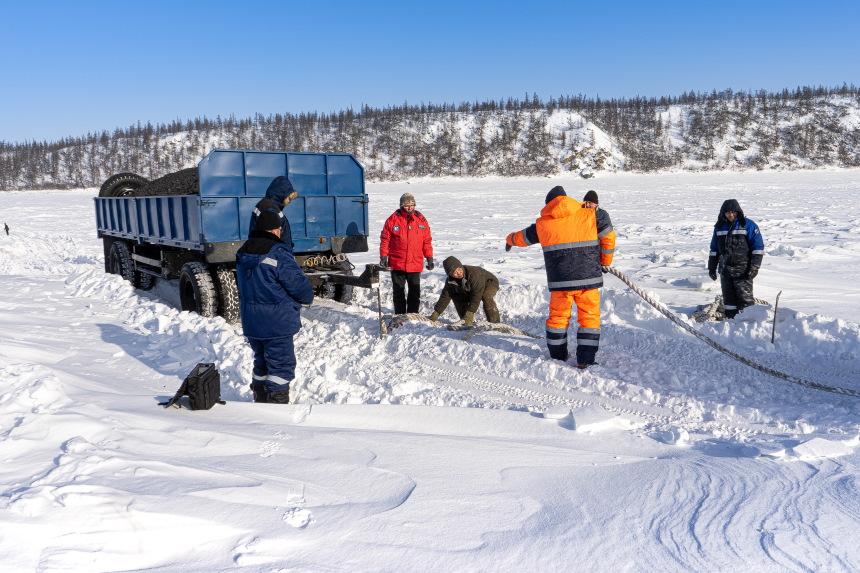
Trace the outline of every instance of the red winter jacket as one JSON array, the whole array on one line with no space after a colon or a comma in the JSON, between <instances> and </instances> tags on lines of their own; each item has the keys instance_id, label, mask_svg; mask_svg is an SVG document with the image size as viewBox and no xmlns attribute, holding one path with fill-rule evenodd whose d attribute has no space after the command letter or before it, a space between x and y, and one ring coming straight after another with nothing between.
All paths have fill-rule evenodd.
<instances>
[{"instance_id":1,"label":"red winter jacket","mask_svg":"<svg viewBox=\"0 0 860 573\"><path fill-rule=\"evenodd\" d=\"M411 215L399 208L388 218L383 227L380 240L380 257L388 256L390 269L408 272L422 272L425 258L432 257L433 253L431 242L432 238L429 224L425 217L415 209Z\"/></svg>"}]
</instances>

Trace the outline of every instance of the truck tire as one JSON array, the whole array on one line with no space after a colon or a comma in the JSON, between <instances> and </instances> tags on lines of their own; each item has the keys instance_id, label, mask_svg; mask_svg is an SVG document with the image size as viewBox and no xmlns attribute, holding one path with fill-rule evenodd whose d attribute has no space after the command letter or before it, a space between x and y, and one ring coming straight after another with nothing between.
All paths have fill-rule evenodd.
<instances>
[{"instance_id":1,"label":"truck tire","mask_svg":"<svg viewBox=\"0 0 860 573\"><path fill-rule=\"evenodd\" d=\"M147 183L149 180L133 173L121 173L108 178L102 185L99 192L99 197L123 197L135 195L135 191Z\"/></svg>"},{"instance_id":2,"label":"truck tire","mask_svg":"<svg viewBox=\"0 0 860 573\"><path fill-rule=\"evenodd\" d=\"M133 283L134 287L142 290L148 290L152 289L155 283L155 277L149 274L136 271L134 273L135 277Z\"/></svg>"},{"instance_id":3,"label":"truck tire","mask_svg":"<svg viewBox=\"0 0 860 573\"><path fill-rule=\"evenodd\" d=\"M151 289L154 285L155 277L135 270L130 250L126 242L122 241L114 241L111 245L109 253L109 262L108 267L110 273L119 275L124 279L131 283L134 288L145 290Z\"/></svg>"},{"instance_id":4,"label":"truck tire","mask_svg":"<svg viewBox=\"0 0 860 573\"><path fill-rule=\"evenodd\" d=\"M349 304L353 297L355 287L352 285L346 285L336 284L334 287L334 292L333 299L344 304ZM342 263L341 266L346 269L345 275L353 276L352 265L348 263Z\"/></svg>"},{"instance_id":5,"label":"truck tire","mask_svg":"<svg viewBox=\"0 0 860 573\"><path fill-rule=\"evenodd\" d=\"M212 277L206 264L199 262L184 263L180 273L179 284L179 292L182 311L192 311L204 317L217 317L218 303L217 294Z\"/></svg>"},{"instance_id":6,"label":"truck tire","mask_svg":"<svg viewBox=\"0 0 860 573\"><path fill-rule=\"evenodd\" d=\"M218 295L218 307L217 314L223 317L229 324L237 324L240 320L240 303L235 273L233 269L225 265L219 265L215 270L213 276Z\"/></svg>"},{"instance_id":7,"label":"truck tire","mask_svg":"<svg viewBox=\"0 0 860 573\"><path fill-rule=\"evenodd\" d=\"M122 241L116 241L111 244L109 254L109 261L108 268L110 273L118 275L131 283L133 279L133 262L131 257L131 253L126 243Z\"/></svg>"},{"instance_id":8,"label":"truck tire","mask_svg":"<svg viewBox=\"0 0 860 573\"><path fill-rule=\"evenodd\" d=\"M352 300L355 286L350 285L346 285L331 283L325 283L314 289L315 296L324 299L331 299L342 303L347 304ZM352 268L352 264L348 262L342 262L337 265L345 272L339 273L344 275L353 276Z\"/></svg>"}]
</instances>

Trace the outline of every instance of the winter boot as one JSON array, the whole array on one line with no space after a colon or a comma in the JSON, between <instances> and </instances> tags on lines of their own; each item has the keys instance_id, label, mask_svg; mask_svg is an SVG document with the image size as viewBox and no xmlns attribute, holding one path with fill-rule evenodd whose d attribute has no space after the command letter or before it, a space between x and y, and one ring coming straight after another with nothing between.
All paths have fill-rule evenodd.
<instances>
[{"instance_id":1,"label":"winter boot","mask_svg":"<svg viewBox=\"0 0 860 573\"><path fill-rule=\"evenodd\" d=\"M268 403L269 401L270 394L264 382L252 382L250 386L252 391L253 397L253 401L256 403Z\"/></svg>"},{"instance_id":2,"label":"winter boot","mask_svg":"<svg viewBox=\"0 0 860 573\"><path fill-rule=\"evenodd\" d=\"M268 394L268 403L285 404L290 404L289 393L289 388L284 390L270 391Z\"/></svg>"}]
</instances>

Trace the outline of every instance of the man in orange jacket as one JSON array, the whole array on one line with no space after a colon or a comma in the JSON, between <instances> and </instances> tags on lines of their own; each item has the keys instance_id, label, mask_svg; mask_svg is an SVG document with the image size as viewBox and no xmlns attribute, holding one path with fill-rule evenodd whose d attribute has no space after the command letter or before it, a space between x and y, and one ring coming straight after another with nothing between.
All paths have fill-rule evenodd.
<instances>
[{"instance_id":1,"label":"man in orange jacket","mask_svg":"<svg viewBox=\"0 0 860 573\"><path fill-rule=\"evenodd\" d=\"M569 356L567 333L574 303L576 305L578 323L576 357L579 369L594 365L600 337L600 298L599 289L603 284L602 274L607 271L613 260L616 236L607 213L588 207L587 202L597 203L596 193L590 191L583 202L578 202L566 195L562 186L556 186L547 194L540 218L526 229L507 235L506 250L514 246L524 247L537 243L542 245L550 295L549 317L546 321L546 337L548 350L552 358L566 362Z\"/></svg>"}]
</instances>

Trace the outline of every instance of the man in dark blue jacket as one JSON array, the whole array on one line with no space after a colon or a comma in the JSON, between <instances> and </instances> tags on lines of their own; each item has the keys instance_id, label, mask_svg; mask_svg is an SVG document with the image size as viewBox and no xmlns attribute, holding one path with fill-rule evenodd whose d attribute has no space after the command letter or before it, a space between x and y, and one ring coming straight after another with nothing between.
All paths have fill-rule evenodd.
<instances>
[{"instance_id":1,"label":"man in dark blue jacket","mask_svg":"<svg viewBox=\"0 0 860 573\"><path fill-rule=\"evenodd\" d=\"M314 299L313 289L294 258L290 246L281 239L281 217L268 210L263 210L256 219L256 229L251 231L248 239L236 254L236 273L240 297L242 327L254 353L253 377L251 385L254 401L283 404L288 404L290 383L295 377L296 359L292 337L300 330L300 309L302 304L310 304Z\"/></svg>"},{"instance_id":2,"label":"man in dark blue jacket","mask_svg":"<svg viewBox=\"0 0 860 573\"><path fill-rule=\"evenodd\" d=\"M288 220L282 211L292 200L298 197L298 193L294 188L289 179L285 176L278 176L272 181L267 189L265 197L260 200L256 205L251 215L249 227L249 232L258 229L258 219L261 213L265 211L271 212L279 217L281 232L280 239L292 248L291 228Z\"/></svg>"},{"instance_id":3,"label":"man in dark blue jacket","mask_svg":"<svg viewBox=\"0 0 860 573\"><path fill-rule=\"evenodd\" d=\"M713 281L720 275L724 309L726 318L734 318L742 309L754 305L753 282L760 268L764 253L763 239L756 223L745 217L737 200L729 199L722 204L714 230L710 246L708 265L709 276Z\"/></svg>"}]
</instances>

